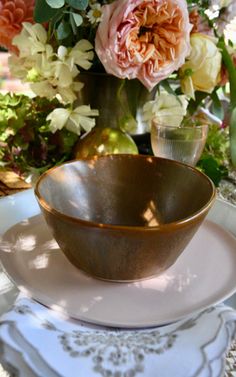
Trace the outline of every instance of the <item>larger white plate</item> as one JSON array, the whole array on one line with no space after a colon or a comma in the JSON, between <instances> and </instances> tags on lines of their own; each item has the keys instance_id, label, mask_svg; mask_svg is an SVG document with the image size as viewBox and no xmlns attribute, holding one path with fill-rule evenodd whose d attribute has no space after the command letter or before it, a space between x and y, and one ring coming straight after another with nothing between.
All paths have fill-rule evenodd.
<instances>
[{"instance_id":1,"label":"larger white plate","mask_svg":"<svg viewBox=\"0 0 236 377\"><path fill-rule=\"evenodd\" d=\"M112 283L100 281L89 277L71 265L59 248L40 214L21 222L9 229L1 239L0 244L0 256L4 269L22 291L41 303L54 309L62 311L72 317L94 323L118 327L143 327L161 325L175 321L226 299L236 291L236 238L219 226L209 221L205 221L184 252L170 269L158 277L135 283Z\"/></svg>"}]
</instances>

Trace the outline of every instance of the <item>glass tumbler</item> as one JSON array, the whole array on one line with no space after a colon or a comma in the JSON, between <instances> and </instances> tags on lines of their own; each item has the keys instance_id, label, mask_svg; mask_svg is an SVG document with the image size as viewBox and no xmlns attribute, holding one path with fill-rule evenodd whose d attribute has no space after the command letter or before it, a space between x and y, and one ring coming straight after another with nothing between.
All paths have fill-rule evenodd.
<instances>
[{"instance_id":1,"label":"glass tumbler","mask_svg":"<svg viewBox=\"0 0 236 377\"><path fill-rule=\"evenodd\" d=\"M187 127L176 127L159 124L153 120L151 130L151 143L153 152L155 156L166 158L179 161L190 165L195 166L199 159L201 155L204 148L207 136L208 130L208 126L204 125Z\"/></svg>"}]
</instances>

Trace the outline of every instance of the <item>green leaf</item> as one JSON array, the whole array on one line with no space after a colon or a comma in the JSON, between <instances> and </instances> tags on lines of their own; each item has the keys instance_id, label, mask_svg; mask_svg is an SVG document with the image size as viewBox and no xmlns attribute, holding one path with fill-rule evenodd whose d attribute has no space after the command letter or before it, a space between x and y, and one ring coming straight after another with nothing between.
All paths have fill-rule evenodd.
<instances>
[{"instance_id":1,"label":"green leaf","mask_svg":"<svg viewBox=\"0 0 236 377\"><path fill-rule=\"evenodd\" d=\"M160 84L165 90L168 94L174 95L181 106L182 106L182 104L178 96L178 95L173 89L168 81L169 80L164 80L160 82Z\"/></svg>"},{"instance_id":2,"label":"green leaf","mask_svg":"<svg viewBox=\"0 0 236 377\"><path fill-rule=\"evenodd\" d=\"M79 10L85 10L87 8L88 4L88 0L66 0L66 3L70 5L72 7Z\"/></svg>"},{"instance_id":3,"label":"green leaf","mask_svg":"<svg viewBox=\"0 0 236 377\"><path fill-rule=\"evenodd\" d=\"M218 186L222 178L225 178L223 177L227 176L228 171L227 170L224 166L220 166L216 160L213 156L203 156L199 162L198 161L197 167L207 175L211 178L215 185Z\"/></svg>"},{"instance_id":4,"label":"green leaf","mask_svg":"<svg viewBox=\"0 0 236 377\"><path fill-rule=\"evenodd\" d=\"M212 95L211 93L211 98L213 102L212 110L213 114L219 118L221 120L223 120L224 116L224 112L222 104L220 100L216 91L213 91Z\"/></svg>"},{"instance_id":5,"label":"green leaf","mask_svg":"<svg viewBox=\"0 0 236 377\"><path fill-rule=\"evenodd\" d=\"M36 0L34 11L34 20L39 23L41 23L49 21L54 15L56 11L56 10L52 8L47 4L46 0Z\"/></svg>"},{"instance_id":6,"label":"green leaf","mask_svg":"<svg viewBox=\"0 0 236 377\"><path fill-rule=\"evenodd\" d=\"M71 13L71 17L72 16L76 26L78 27L83 23L83 19L81 15L77 13Z\"/></svg>"},{"instance_id":7,"label":"green leaf","mask_svg":"<svg viewBox=\"0 0 236 377\"><path fill-rule=\"evenodd\" d=\"M58 9L59 8L63 7L65 4L65 0L46 0L47 4L52 8Z\"/></svg>"},{"instance_id":8,"label":"green leaf","mask_svg":"<svg viewBox=\"0 0 236 377\"><path fill-rule=\"evenodd\" d=\"M195 100L191 99L188 106L188 110L190 115L192 115L196 112L197 108L201 105L202 101L210 94L204 92L198 91L196 91L195 94Z\"/></svg>"},{"instance_id":9,"label":"green leaf","mask_svg":"<svg viewBox=\"0 0 236 377\"><path fill-rule=\"evenodd\" d=\"M78 34L77 33L77 27L74 19L72 14L71 12L69 18L70 16L70 24L74 35Z\"/></svg>"},{"instance_id":10,"label":"green leaf","mask_svg":"<svg viewBox=\"0 0 236 377\"><path fill-rule=\"evenodd\" d=\"M52 28L56 28L56 24L58 24L58 22L62 19L64 15L63 11L59 10L57 10L57 13L55 13L50 22L52 27Z\"/></svg>"},{"instance_id":11,"label":"green leaf","mask_svg":"<svg viewBox=\"0 0 236 377\"><path fill-rule=\"evenodd\" d=\"M168 81L169 80L162 80L160 83L160 84L165 90L168 94L171 94L176 96L176 93L175 92Z\"/></svg>"},{"instance_id":12,"label":"green leaf","mask_svg":"<svg viewBox=\"0 0 236 377\"><path fill-rule=\"evenodd\" d=\"M66 39L71 33L71 28L69 24L63 21L61 21L57 29L57 38L60 40Z\"/></svg>"},{"instance_id":13,"label":"green leaf","mask_svg":"<svg viewBox=\"0 0 236 377\"><path fill-rule=\"evenodd\" d=\"M231 116L230 125L230 147L231 159L233 166L236 166L236 107L235 107L232 112Z\"/></svg>"}]
</instances>

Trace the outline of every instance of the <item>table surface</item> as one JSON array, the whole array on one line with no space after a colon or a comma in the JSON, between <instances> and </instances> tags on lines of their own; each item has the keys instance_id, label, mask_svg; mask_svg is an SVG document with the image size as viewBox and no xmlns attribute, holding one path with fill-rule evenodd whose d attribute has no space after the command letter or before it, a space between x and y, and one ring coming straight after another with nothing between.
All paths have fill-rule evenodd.
<instances>
[{"instance_id":1,"label":"table surface","mask_svg":"<svg viewBox=\"0 0 236 377\"><path fill-rule=\"evenodd\" d=\"M236 235L236 207L229 203L218 199L216 204L213 208L210 213L210 218L215 222L220 224L224 223L224 227ZM23 198L24 200L24 190L32 187L22 179L12 172L8 172L0 171L0 197L4 197L10 195L20 192L22 192ZM231 346L231 347L226 358L226 364L225 377L236 377L236 340ZM13 304L17 292L13 291L8 297L5 303L4 311ZM225 303L236 309L236 293L231 297ZM7 377L10 375L0 366L0 377Z\"/></svg>"}]
</instances>

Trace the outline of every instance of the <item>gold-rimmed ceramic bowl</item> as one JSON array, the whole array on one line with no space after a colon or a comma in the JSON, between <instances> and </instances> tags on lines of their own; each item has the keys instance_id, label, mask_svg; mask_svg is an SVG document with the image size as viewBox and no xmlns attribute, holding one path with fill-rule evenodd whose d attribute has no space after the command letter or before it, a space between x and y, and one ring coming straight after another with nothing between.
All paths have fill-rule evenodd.
<instances>
[{"instance_id":1,"label":"gold-rimmed ceramic bowl","mask_svg":"<svg viewBox=\"0 0 236 377\"><path fill-rule=\"evenodd\" d=\"M97 278L115 281L133 281L158 275L172 265L183 251L195 233L210 209L215 199L215 187L209 178L194 168L176 161L156 157L137 155L110 155L69 162L49 170L40 177L36 185L35 193L43 214L53 234L61 249L72 264L92 276Z\"/></svg>"}]
</instances>

